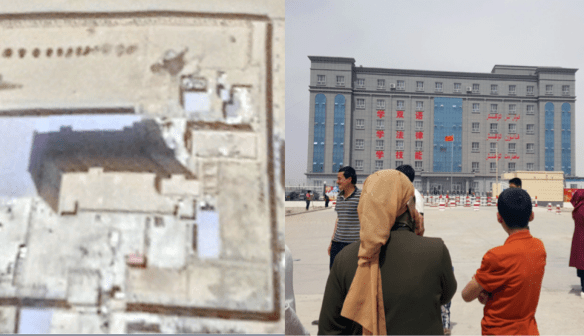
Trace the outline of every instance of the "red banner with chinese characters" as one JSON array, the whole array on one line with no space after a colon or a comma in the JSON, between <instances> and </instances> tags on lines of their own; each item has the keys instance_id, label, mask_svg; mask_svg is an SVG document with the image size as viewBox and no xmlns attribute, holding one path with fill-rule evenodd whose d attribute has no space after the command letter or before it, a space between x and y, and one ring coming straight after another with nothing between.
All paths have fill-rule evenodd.
<instances>
[{"instance_id":1,"label":"red banner with chinese characters","mask_svg":"<svg viewBox=\"0 0 584 336\"><path fill-rule=\"evenodd\" d=\"M379 129L376 133L378 138L382 138L384 135L384 131L380 130Z\"/></svg>"},{"instance_id":2,"label":"red banner with chinese characters","mask_svg":"<svg viewBox=\"0 0 584 336\"><path fill-rule=\"evenodd\" d=\"M404 132L402 131L397 131L396 134L396 139L404 139Z\"/></svg>"},{"instance_id":3,"label":"red banner with chinese characters","mask_svg":"<svg viewBox=\"0 0 584 336\"><path fill-rule=\"evenodd\" d=\"M396 154L396 159L403 159L403 151L397 151Z\"/></svg>"},{"instance_id":4,"label":"red banner with chinese characters","mask_svg":"<svg viewBox=\"0 0 584 336\"><path fill-rule=\"evenodd\" d=\"M404 111L397 111L397 115L396 118L404 118Z\"/></svg>"},{"instance_id":5,"label":"red banner with chinese characters","mask_svg":"<svg viewBox=\"0 0 584 336\"><path fill-rule=\"evenodd\" d=\"M384 152L382 151L376 151L376 155L378 159L380 159L384 157Z\"/></svg>"},{"instance_id":6,"label":"red banner with chinese characters","mask_svg":"<svg viewBox=\"0 0 584 336\"><path fill-rule=\"evenodd\" d=\"M575 188L566 188L568 189L564 189L564 202L570 202L573 195L579 189Z\"/></svg>"},{"instance_id":7,"label":"red banner with chinese characters","mask_svg":"<svg viewBox=\"0 0 584 336\"><path fill-rule=\"evenodd\" d=\"M385 115L385 111L382 110L378 110L377 113L377 115L379 118L383 118Z\"/></svg>"}]
</instances>

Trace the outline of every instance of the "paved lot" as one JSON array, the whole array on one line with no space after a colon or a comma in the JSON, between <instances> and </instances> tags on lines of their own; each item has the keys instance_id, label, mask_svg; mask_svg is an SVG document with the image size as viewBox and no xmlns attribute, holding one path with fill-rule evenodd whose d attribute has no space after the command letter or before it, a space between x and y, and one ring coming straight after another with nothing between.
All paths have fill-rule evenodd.
<instances>
[{"instance_id":1,"label":"paved lot","mask_svg":"<svg viewBox=\"0 0 584 336\"><path fill-rule=\"evenodd\" d=\"M460 207L443 211L427 207L425 213L426 237L441 237L445 242L451 254L458 286L457 292L452 301L451 314L452 334L481 334L480 324L483 314L483 306L475 300L471 303L463 302L460 292L480 266L482 257L488 249L503 244L507 236L496 219L496 207L483 208L479 211ZM582 335L584 331L584 299L579 297L580 284L575 268L568 267L569 255L574 224L570 212L562 212L560 216L549 212L542 208L535 208L535 221L530 224L532 235L543 240L547 253L547 262L539 304L536 317L540 333L544 335ZM317 334L317 326L310 325L312 321L318 319L328 272L329 259L327 250L337 214L331 209L286 217L286 243L292 252L294 260L294 287L297 311L302 322L312 335Z\"/></svg>"}]
</instances>

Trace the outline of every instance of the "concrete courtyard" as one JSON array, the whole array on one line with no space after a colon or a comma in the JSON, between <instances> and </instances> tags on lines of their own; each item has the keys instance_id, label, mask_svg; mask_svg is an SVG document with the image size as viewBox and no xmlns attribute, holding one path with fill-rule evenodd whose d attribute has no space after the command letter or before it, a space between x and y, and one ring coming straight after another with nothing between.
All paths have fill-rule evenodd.
<instances>
[{"instance_id":1,"label":"concrete courtyard","mask_svg":"<svg viewBox=\"0 0 584 336\"><path fill-rule=\"evenodd\" d=\"M480 323L483 315L483 306L476 300L468 304L462 300L461 291L479 267L484 253L493 247L502 245L508 236L496 219L496 207L483 207L478 211L462 207L440 211L436 208L425 207L425 237L441 237L445 242L450 252L458 285L457 292L452 301L451 313L452 335L481 335ZM559 216L554 212L548 213L545 208L534 208L535 218L530 227L532 234L543 241L547 252L547 263L536 318L541 335L581 335L584 331L584 299L579 297L580 284L575 268L568 267L571 243L574 226L570 211L566 208ZM286 217L286 243L293 255L294 263L294 285L297 313L302 323L312 335L317 334L318 328L310 323L318 319L328 272L329 258L327 251L336 217L334 210L328 209Z\"/></svg>"}]
</instances>

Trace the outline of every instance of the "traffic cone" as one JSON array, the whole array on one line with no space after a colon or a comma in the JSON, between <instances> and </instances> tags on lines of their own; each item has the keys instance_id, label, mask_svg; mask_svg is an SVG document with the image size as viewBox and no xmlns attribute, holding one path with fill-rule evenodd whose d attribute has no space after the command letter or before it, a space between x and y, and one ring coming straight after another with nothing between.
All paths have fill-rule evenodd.
<instances>
[{"instance_id":1,"label":"traffic cone","mask_svg":"<svg viewBox=\"0 0 584 336\"><path fill-rule=\"evenodd\" d=\"M552 212L552 207L551 203L548 203L548 212Z\"/></svg>"},{"instance_id":2,"label":"traffic cone","mask_svg":"<svg viewBox=\"0 0 584 336\"><path fill-rule=\"evenodd\" d=\"M479 202L478 197L475 201L474 206L474 211L478 211L480 208L480 200Z\"/></svg>"},{"instance_id":3,"label":"traffic cone","mask_svg":"<svg viewBox=\"0 0 584 336\"><path fill-rule=\"evenodd\" d=\"M534 207L538 207L538 203L537 196L535 196L535 203Z\"/></svg>"},{"instance_id":4,"label":"traffic cone","mask_svg":"<svg viewBox=\"0 0 584 336\"><path fill-rule=\"evenodd\" d=\"M444 211L445 209L445 204L444 200L440 199L439 204L439 211Z\"/></svg>"},{"instance_id":5,"label":"traffic cone","mask_svg":"<svg viewBox=\"0 0 584 336\"><path fill-rule=\"evenodd\" d=\"M456 208L456 203L454 198L453 197L450 201L450 207L454 208L455 206Z\"/></svg>"},{"instance_id":6,"label":"traffic cone","mask_svg":"<svg viewBox=\"0 0 584 336\"><path fill-rule=\"evenodd\" d=\"M468 198L467 196L466 201L465 207L471 207L470 200L469 196Z\"/></svg>"},{"instance_id":7,"label":"traffic cone","mask_svg":"<svg viewBox=\"0 0 584 336\"><path fill-rule=\"evenodd\" d=\"M561 215L561 209L559 204L557 204L556 209L556 213L557 215Z\"/></svg>"}]
</instances>

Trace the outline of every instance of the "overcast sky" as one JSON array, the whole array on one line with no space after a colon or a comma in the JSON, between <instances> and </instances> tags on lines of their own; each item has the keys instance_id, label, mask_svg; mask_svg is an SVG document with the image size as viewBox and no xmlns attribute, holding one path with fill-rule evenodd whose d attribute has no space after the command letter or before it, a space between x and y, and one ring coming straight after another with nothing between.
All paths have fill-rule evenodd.
<instances>
[{"instance_id":1,"label":"overcast sky","mask_svg":"<svg viewBox=\"0 0 584 336\"><path fill-rule=\"evenodd\" d=\"M581 69L576 73L576 97L584 97L584 1L430 1L336 0L332 1L286 0L286 184L304 181L307 166L310 62L307 55L347 57L355 58L357 66L387 68L490 73L495 64L539 66L556 66ZM576 176L584 176L584 116L576 103Z\"/></svg>"}]
</instances>

